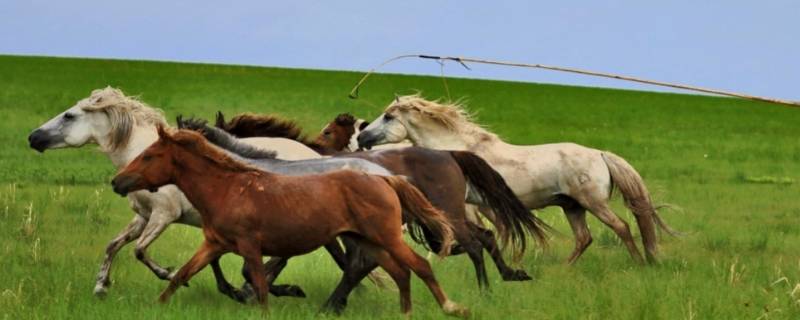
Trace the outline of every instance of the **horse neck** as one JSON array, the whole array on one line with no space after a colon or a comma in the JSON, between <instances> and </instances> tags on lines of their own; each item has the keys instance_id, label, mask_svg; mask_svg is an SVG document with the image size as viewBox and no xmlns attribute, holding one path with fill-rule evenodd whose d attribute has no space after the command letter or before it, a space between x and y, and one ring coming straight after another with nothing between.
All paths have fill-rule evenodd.
<instances>
[{"instance_id":1,"label":"horse neck","mask_svg":"<svg viewBox=\"0 0 800 320\"><path fill-rule=\"evenodd\" d=\"M128 142L125 147L114 150L106 151L107 155L114 165L119 169L123 168L132 161L148 147L156 141L158 140L158 135L155 127L151 126L135 126L132 130ZM104 141L97 141L102 147L108 144Z\"/></svg>"},{"instance_id":2,"label":"horse neck","mask_svg":"<svg viewBox=\"0 0 800 320\"><path fill-rule=\"evenodd\" d=\"M454 129L450 129L442 127L436 127L436 129L428 129L409 132L409 139L415 145L433 149L454 150L476 150L480 147L485 149L487 144L505 144L502 140L495 135L481 128L463 127Z\"/></svg>"},{"instance_id":3,"label":"horse neck","mask_svg":"<svg viewBox=\"0 0 800 320\"><path fill-rule=\"evenodd\" d=\"M234 172L202 157L187 151L180 151L175 161L181 164L176 168L176 172L174 178L174 183L201 214L203 220L207 220L209 214L213 214L219 206L224 206L224 204L213 201L221 195L228 194L228 189L236 186L236 183L242 175L249 175L254 173L246 172ZM265 172L259 172L260 177L268 174ZM253 175L253 179L257 176Z\"/></svg>"}]
</instances>

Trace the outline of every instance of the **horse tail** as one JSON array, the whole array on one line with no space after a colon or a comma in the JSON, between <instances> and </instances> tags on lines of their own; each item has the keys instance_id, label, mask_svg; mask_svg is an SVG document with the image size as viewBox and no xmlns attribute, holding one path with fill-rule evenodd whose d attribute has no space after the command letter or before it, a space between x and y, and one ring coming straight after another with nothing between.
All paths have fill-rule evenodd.
<instances>
[{"instance_id":1,"label":"horse tail","mask_svg":"<svg viewBox=\"0 0 800 320\"><path fill-rule=\"evenodd\" d=\"M412 226L411 222L420 223L438 235L441 241L441 248L437 255L443 257L449 255L450 248L453 242L453 228L442 211L434 207L420 191L406 180L404 176L381 176L395 191L401 203L404 214L408 214L409 232L414 239L418 242L422 242L421 230Z\"/></svg>"},{"instance_id":2,"label":"horse tail","mask_svg":"<svg viewBox=\"0 0 800 320\"><path fill-rule=\"evenodd\" d=\"M655 254L657 250L657 240L655 230L656 225L664 231L673 236L679 235L679 232L671 228L662 220L652 202L648 191L639 173L626 161L622 158L610 152L606 152L600 153L610 173L612 184L616 186L622 194L626 206L633 212L642 235L642 241L648 255L648 259L655 259Z\"/></svg>"},{"instance_id":3,"label":"horse tail","mask_svg":"<svg viewBox=\"0 0 800 320\"><path fill-rule=\"evenodd\" d=\"M471 152L463 151L450 151L451 155L461 169L469 183L469 187L479 195L484 203L495 211L495 223L502 242L506 244L511 243L514 247L516 252L520 257L526 246L526 231L533 235L537 242L546 247L548 243L547 231L551 228L536 216L519 200L500 174L496 171L482 158Z\"/></svg>"}]
</instances>

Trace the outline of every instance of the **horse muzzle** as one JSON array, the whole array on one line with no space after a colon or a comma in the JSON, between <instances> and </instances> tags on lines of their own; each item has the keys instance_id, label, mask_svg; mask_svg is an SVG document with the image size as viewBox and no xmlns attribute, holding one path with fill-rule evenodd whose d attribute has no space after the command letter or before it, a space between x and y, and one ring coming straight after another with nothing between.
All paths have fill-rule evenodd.
<instances>
[{"instance_id":1,"label":"horse muzzle","mask_svg":"<svg viewBox=\"0 0 800 320\"><path fill-rule=\"evenodd\" d=\"M357 138L357 141L360 149L370 150L380 139L382 139L383 134L375 134L368 131L362 131Z\"/></svg>"},{"instance_id":2,"label":"horse muzzle","mask_svg":"<svg viewBox=\"0 0 800 320\"><path fill-rule=\"evenodd\" d=\"M51 143L51 139L50 135L46 132L40 129L36 129L30 134L28 138L29 146L33 149L37 150L38 152L43 153L48 147Z\"/></svg>"},{"instance_id":3,"label":"horse muzzle","mask_svg":"<svg viewBox=\"0 0 800 320\"><path fill-rule=\"evenodd\" d=\"M129 193L137 190L134 190L137 183L138 178L131 176L118 176L111 180L111 183L113 191L121 196L125 197Z\"/></svg>"}]
</instances>

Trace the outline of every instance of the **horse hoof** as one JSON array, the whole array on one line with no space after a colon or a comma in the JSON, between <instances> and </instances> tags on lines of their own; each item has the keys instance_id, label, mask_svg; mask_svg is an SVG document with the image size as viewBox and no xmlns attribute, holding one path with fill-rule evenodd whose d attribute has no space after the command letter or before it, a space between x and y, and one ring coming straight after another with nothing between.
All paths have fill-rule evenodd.
<instances>
[{"instance_id":1,"label":"horse hoof","mask_svg":"<svg viewBox=\"0 0 800 320\"><path fill-rule=\"evenodd\" d=\"M506 281L528 281L534 279L528 275L525 271L521 270L514 270L513 272L506 274L503 275L503 280Z\"/></svg>"},{"instance_id":2,"label":"horse hoof","mask_svg":"<svg viewBox=\"0 0 800 320\"><path fill-rule=\"evenodd\" d=\"M286 290L286 296L302 298L306 298L306 295L302 289L298 286L292 285L287 285Z\"/></svg>"},{"instance_id":3,"label":"horse hoof","mask_svg":"<svg viewBox=\"0 0 800 320\"><path fill-rule=\"evenodd\" d=\"M446 315L458 317L463 318L469 318L469 310L465 307L459 305L449 300L443 304L442 309Z\"/></svg>"},{"instance_id":4,"label":"horse hoof","mask_svg":"<svg viewBox=\"0 0 800 320\"><path fill-rule=\"evenodd\" d=\"M102 285L100 285L98 284L94 289L94 295L99 298L104 298L107 296L107 292L108 288Z\"/></svg>"},{"instance_id":5,"label":"horse hoof","mask_svg":"<svg viewBox=\"0 0 800 320\"><path fill-rule=\"evenodd\" d=\"M346 306L346 301L340 301L334 302L328 301L322 308L321 312L323 313L332 314L338 316L342 314Z\"/></svg>"}]
</instances>

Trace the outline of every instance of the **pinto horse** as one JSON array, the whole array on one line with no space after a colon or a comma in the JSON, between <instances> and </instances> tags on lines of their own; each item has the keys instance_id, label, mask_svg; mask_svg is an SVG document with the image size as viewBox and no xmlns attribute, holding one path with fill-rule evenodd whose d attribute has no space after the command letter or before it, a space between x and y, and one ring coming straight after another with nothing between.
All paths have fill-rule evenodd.
<instances>
[{"instance_id":1,"label":"pinto horse","mask_svg":"<svg viewBox=\"0 0 800 320\"><path fill-rule=\"evenodd\" d=\"M193 257L177 272L159 298L164 303L177 289L208 264L230 251L243 257L250 271L258 302L266 308L268 286L261 260L263 255L287 257L304 254L333 241L338 235L352 238L388 272L399 288L402 312L409 316L411 309L409 268L424 281L445 313L449 315L467 316L467 309L451 301L440 287L427 261L415 253L402 239L401 216L404 212L436 232L443 241L441 254L445 256L452 240L452 230L443 213L431 205L420 191L398 176L374 176L349 170L317 175L286 176L264 171L235 160L219 149L211 145L198 133L186 129L171 133L158 126L159 139L113 178L113 191L123 196L138 190L155 190L164 185L175 184L196 207L201 215L204 241Z\"/></svg>"}]
</instances>

